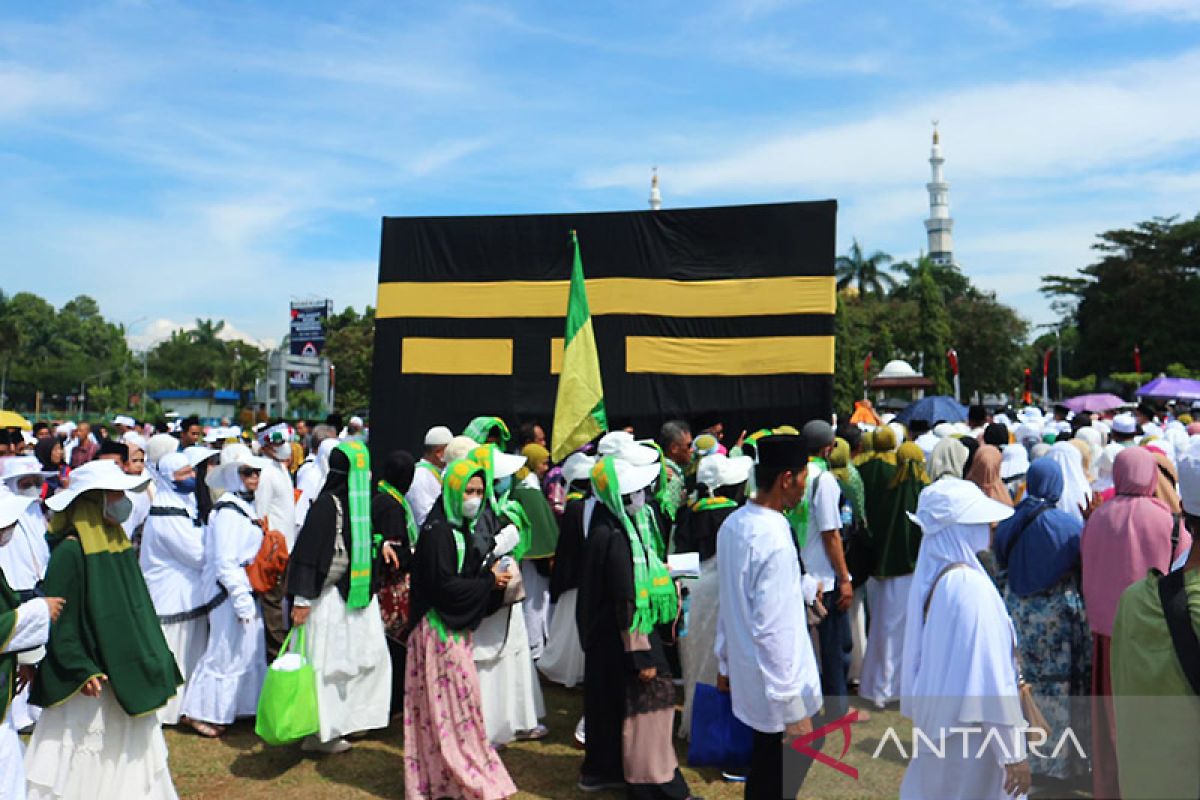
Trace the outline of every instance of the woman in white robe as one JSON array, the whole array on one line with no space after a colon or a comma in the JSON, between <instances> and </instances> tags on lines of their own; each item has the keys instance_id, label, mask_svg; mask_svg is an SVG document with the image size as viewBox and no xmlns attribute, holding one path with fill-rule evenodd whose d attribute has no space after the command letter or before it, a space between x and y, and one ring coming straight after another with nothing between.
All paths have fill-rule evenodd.
<instances>
[{"instance_id":1,"label":"woman in white robe","mask_svg":"<svg viewBox=\"0 0 1200 800\"><path fill-rule=\"evenodd\" d=\"M549 732L539 721L546 713L542 694L530 648L523 603L519 602L504 606L483 619L473 638L473 658L478 669L485 724L489 740L495 747L503 746L514 740L541 739ZM525 462L525 457L502 453L492 445L475 449L473 459L485 458L479 450L492 449L491 468L497 496L502 500L506 493L506 484ZM514 550L512 546L502 546L492 552L501 557ZM484 514L484 518L493 511L489 508ZM511 520L505 519L502 524L507 525Z\"/></svg>"},{"instance_id":2,"label":"woman in white robe","mask_svg":"<svg viewBox=\"0 0 1200 800\"><path fill-rule=\"evenodd\" d=\"M13 655L39 649L48 639L50 622L56 617L61 606L61 599L35 598L22 602L7 584L6 575L0 573L0 602L0 638L7 641L0 641L0 672L16 668L16 659ZM8 696L7 687L0 691L0 797L10 800L23 800L25 793L24 750L18 735L18 729L11 704L16 698ZM0 554L12 546L19 520L35 499L12 494L7 494L0 498Z\"/></svg>"},{"instance_id":3,"label":"woman in white robe","mask_svg":"<svg viewBox=\"0 0 1200 800\"><path fill-rule=\"evenodd\" d=\"M204 532L200 523L195 498L196 478L194 466L213 452L191 447L187 452L170 452L149 468L157 489L143 526L139 562L165 638L186 684L158 713L164 726L179 723L187 679L195 670L207 646L209 612L225 599L226 593L218 586L204 581Z\"/></svg>"},{"instance_id":4,"label":"woman in white robe","mask_svg":"<svg viewBox=\"0 0 1200 800\"><path fill-rule=\"evenodd\" d=\"M208 613L209 633L205 652L189 680L181 710L191 726L203 736L216 737L236 718L255 715L266 668L265 643L261 613L244 567L255 559L263 538L252 503L261 471L269 465L265 459L253 456L245 445L233 444L222 450L220 466L210 470L206 479L210 489L223 491L213 508L205 534L202 584L207 595L223 590L228 597Z\"/></svg>"},{"instance_id":5,"label":"woman in white robe","mask_svg":"<svg viewBox=\"0 0 1200 800\"><path fill-rule=\"evenodd\" d=\"M978 800L1004 800L1027 793L1031 780L1025 749L1015 653L1015 632L1003 600L975 554L989 548L990 524L1010 517L1014 510L985 496L975 484L947 476L923 490L914 520L922 527L923 539L909 596L902 674L901 712L934 743L945 737L944 753L939 757L922 741L912 754L900 790L901 799ZM971 728L979 732L953 733L953 728Z\"/></svg>"},{"instance_id":6,"label":"woman in white robe","mask_svg":"<svg viewBox=\"0 0 1200 800\"><path fill-rule=\"evenodd\" d=\"M329 471L323 488L308 512L290 557L286 588L293 601L292 618L293 626L305 625L305 641L317 679L318 733L303 740L302 750L329 753L343 752L351 748L346 735L388 726L392 688L392 667L377 595L379 567L371 561L370 464L365 445L352 439L338 445L329 456ZM354 564L355 552L366 562Z\"/></svg>"}]
</instances>

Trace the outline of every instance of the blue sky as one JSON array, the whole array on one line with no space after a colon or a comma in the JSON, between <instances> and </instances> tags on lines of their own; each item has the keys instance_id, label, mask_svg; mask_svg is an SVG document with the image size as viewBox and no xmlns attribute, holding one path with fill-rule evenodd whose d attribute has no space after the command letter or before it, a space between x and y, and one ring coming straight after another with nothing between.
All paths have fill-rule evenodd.
<instances>
[{"instance_id":1,"label":"blue sky","mask_svg":"<svg viewBox=\"0 0 1200 800\"><path fill-rule=\"evenodd\" d=\"M840 252L856 237L866 247L910 259L924 246L930 119L940 119L959 260L971 277L1039 324L1051 316L1037 290L1039 275L1084 267L1095 233L1157 215L1196 214L1200 188L1200 0L1056 0L832 3L777 0L571 3L129 2L6 4L0 19L0 289L37 291L57 304L82 291L97 297L106 315L129 324L136 344L198 317L220 318L254 340L274 340L285 332L289 297L328 296L339 306L373 304L381 216L644 209L651 165L659 165L666 206L838 198Z\"/></svg>"}]
</instances>

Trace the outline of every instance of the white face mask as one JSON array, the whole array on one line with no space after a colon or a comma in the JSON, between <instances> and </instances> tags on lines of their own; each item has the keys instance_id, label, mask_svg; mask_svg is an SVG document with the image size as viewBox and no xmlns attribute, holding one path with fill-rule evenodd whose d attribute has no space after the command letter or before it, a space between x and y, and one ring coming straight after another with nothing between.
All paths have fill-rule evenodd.
<instances>
[{"instance_id":1,"label":"white face mask","mask_svg":"<svg viewBox=\"0 0 1200 800\"><path fill-rule=\"evenodd\" d=\"M15 532L15 524L0 530L0 547L7 546L12 539Z\"/></svg>"},{"instance_id":2,"label":"white face mask","mask_svg":"<svg viewBox=\"0 0 1200 800\"><path fill-rule=\"evenodd\" d=\"M473 520L478 516L482 503L482 497L470 497L463 500L462 512L464 519Z\"/></svg>"},{"instance_id":3,"label":"white face mask","mask_svg":"<svg viewBox=\"0 0 1200 800\"><path fill-rule=\"evenodd\" d=\"M968 532L966 538L969 547L976 553L986 551L990 549L991 532L989 524L976 524L967 526Z\"/></svg>"},{"instance_id":4,"label":"white face mask","mask_svg":"<svg viewBox=\"0 0 1200 800\"><path fill-rule=\"evenodd\" d=\"M116 524L123 524L132 514L133 506L132 502L128 497L123 495L121 498L115 501L106 498L104 502L104 516Z\"/></svg>"},{"instance_id":5,"label":"white face mask","mask_svg":"<svg viewBox=\"0 0 1200 800\"><path fill-rule=\"evenodd\" d=\"M30 498L40 498L42 486L39 484L34 484L34 485L20 489L15 493L20 496Z\"/></svg>"},{"instance_id":6,"label":"white face mask","mask_svg":"<svg viewBox=\"0 0 1200 800\"><path fill-rule=\"evenodd\" d=\"M625 500L624 507L627 513L632 516L637 514L645 505L645 494L644 490L639 490L630 494Z\"/></svg>"},{"instance_id":7,"label":"white face mask","mask_svg":"<svg viewBox=\"0 0 1200 800\"><path fill-rule=\"evenodd\" d=\"M274 459L281 462L286 462L290 461L292 453L290 445L286 444L282 444L274 447L271 451Z\"/></svg>"}]
</instances>

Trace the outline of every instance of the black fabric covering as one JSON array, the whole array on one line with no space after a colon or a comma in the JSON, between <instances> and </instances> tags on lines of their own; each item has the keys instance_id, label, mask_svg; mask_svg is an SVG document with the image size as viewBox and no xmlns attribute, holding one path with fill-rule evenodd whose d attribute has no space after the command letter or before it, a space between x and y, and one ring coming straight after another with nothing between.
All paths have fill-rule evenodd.
<instances>
[{"instance_id":1,"label":"black fabric covering","mask_svg":"<svg viewBox=\"0 0 1200 800\"><path fill-rule=\"evenodd\" d=\"M431 511L422 528L411 566L410 603L410 626L414 627L431 609L436 609L448 628L457 631L468 631L476 629L484 617L500 607L504 592L494 589L494 578L483 567L483 560L477 547L469 546L466 551L462 569L458 569L453 529L446 517L442 505L438 502Z\"/></svg>"},{"instance_id":2,"label":"black fabric covering","mask_svg":"<svg viewBox=\"0 0 1200 800\"><path fill-rule=\"evenodd\" d=\"M698 280L830 275L834 274L836 201L636 212L475 217L385 218L383 222L379 282L566 280L570 275L573 253L567 232L577 230L585 273L589 279L616 277ZM558 379L550 371L549 339L564 336L564 318L504 318L505 308L496 308L496 319L379 318L375 330L371 446L379 454L398 448L419 452L424 432L435 423L459 431L477 414L501 415L514 431L521 422L536 420L545 426L552 418ZM609 418L627 420L644 434L653 434L664 419L718 415L729 431L828 417L832 413L832 375L692 376L626 373L625 340L628 335L683 337L736 337L833 334L833 314L699 317L684 307L661 310L669 316L611 315L593 317ZM401 374L402 339L409 336L459 338L511 337L514 342L513 376L445 376Z\"/></svg>"},{"instance_id":3,"label":"black fabric covering","mask_svg":"<svg viewBox=\"0 0 1200 800\"><path fill-rule=\"evenodd\" d=\"M347 454L336 448L329 457L330 469L324 485L309 510L289 557L285 591L290 595L314 600L319 597L333 558L335 536L341 535L347 554L352 551L351 541L350 508L348 493L349 460ZM351 570L347 570L336 586L344 601L348 597ZM334 495L340 501L342 508L342 526L339 532ZM372 569L371 594L377 593L379 570Z\"/></svg>"},{"instance_id":4,"label":"black fabric covering","mask_svg":"<svg viewBox=\"0 0 1200 800\"><path fill-rule=\"evenodd\" d=\"M677 518L675 532L675 552L680 553L697 552L703 562L716 555L718 532L725 519L735 511L734 507L712 509L696 511L689 506L681 510Z\"/></svg>"},{"instance_id":5,"label":"black fabric covering","mask_svg":"<svg viewBox=\"0 0 1200 800\"><path fill-rule=\"evenodd\" d=\"M580 588L583 566L583 549L585 541L584 514L586 498L567 500L560 523L560 533L556 548L550 583L550 592L551 602L556 602L567 591Z\"/></svg>"}]
</instances>

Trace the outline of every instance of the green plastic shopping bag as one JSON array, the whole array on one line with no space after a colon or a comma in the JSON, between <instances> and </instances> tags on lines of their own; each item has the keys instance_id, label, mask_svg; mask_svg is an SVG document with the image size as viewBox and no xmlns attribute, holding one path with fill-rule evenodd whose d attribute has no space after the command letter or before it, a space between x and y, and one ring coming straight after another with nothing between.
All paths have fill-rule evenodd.
<instances>
[{"instance_id":1,"label":"green plastic shopping bag","mask_svg":"<svg viewBox=\"0 0 1200 800\"><path fill-rule=\"evenodd\" d=\"M319 728L315 673L307 657L304 636L305 627L301 624L290 631L278 656L267 672L258 703L255 733L267 743L273 745L285 744L317 732Z\"/></svg>"}]
</instances>

